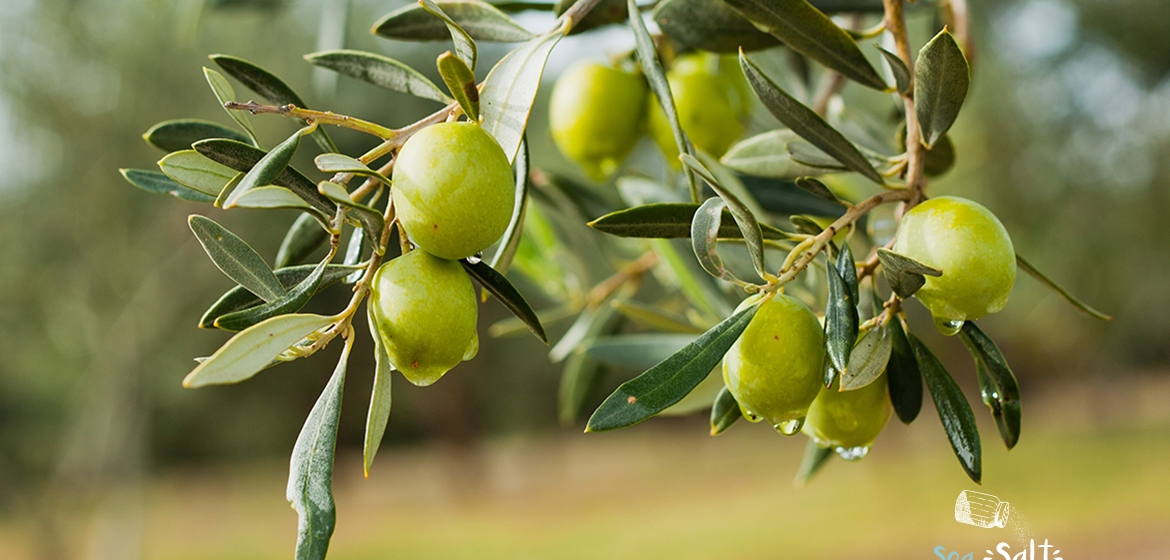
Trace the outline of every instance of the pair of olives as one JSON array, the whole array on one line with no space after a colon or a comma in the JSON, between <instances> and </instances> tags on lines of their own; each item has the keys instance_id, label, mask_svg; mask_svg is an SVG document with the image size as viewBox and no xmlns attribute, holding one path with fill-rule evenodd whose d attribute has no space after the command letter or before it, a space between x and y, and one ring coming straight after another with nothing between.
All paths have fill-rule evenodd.
<instances>
[{"instance_id":1,"label":"pair of olives","mask_svg":"<svg viewBox=\"0 0 1170 560\"><path fill-rule=\"evenodd\" d=\"M511 218L514 202L514 181L509 160L497 141L475 122L448 122L427 127L410 138L397 153L392 178L394 207L399 222L417 248L380 266L372 279L369 309L372 325L392 365L414 384L424 386L431 384L460 362L473 358L478 349L476 293L467 274L457 260L479 253L501 238Z\"/></svg>"},{"instance_id":2,"label":"pair of olives","mask_svg":"<svg viewBox=\"0 0 1170 560\"><path fill-rule=\"evenodd\" d=\"M863 388L841 392L837 386L823 387L824 338L821 325L808 307L792 297L777 294L761 304L755 316L723 360L724 383L739 403L744 416L752 420L765 420L788 435L801 429L823 446L836 448L843 457L860 458L887 422L891 413L885 373ZM894 250L943 272L941 277L927 277L924 285L915 295L928 309L944 334L954 334L965 320L973 320L1003 309L1015 281L1016 265L1014 249L1005 228L989 210L974 202L956 197L940 197L921 203L903 216Z\"/></svg>"},{"instance_id":3,"label":"pair of olives","mask_svg":"<svg viewBox=\"0 0 1170 560\"><path fill-rule=\"evenodd\" d=\"M550 128L554 142L562 153L580 165L589 177L600 182L616 171L641 137L644 130L648 131L671 165L678 168L678 152L670 124L654 96L650 94L645 80L640 74L583 60L566 70L555 85L550 103ZM678 57L666 75L681 125L695 146L717 157L722 156L743 133L742 119L747 115L751 100L750 89L734 57L702 53L688 53Z\"/></svg>"}]
</instances>

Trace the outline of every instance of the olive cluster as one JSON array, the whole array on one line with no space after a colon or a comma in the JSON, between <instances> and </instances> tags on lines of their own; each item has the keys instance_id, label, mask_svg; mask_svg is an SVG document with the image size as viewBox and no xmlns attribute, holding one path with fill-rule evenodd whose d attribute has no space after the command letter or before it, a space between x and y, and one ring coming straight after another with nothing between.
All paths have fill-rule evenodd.
<instances>
[{"instance_id":1,"label":"olive cluster","mask_svg":"<svg viewBox=\"0 0 1170 560\"><path fill-rule=\"evenodd\" d=\"M645 80L639 73L590 61L581 61L566 70L554 88L550 104L550 129L555 143L561 152L574 161L594 180L601 181L615 173L645 132L649 134L673 168L680 167L677 148L671 126L655 97L649 93ZM681 126L696 147L716 157L722 156L744 132L743 121L749 113L752 93L734 57L692 51L677 57L666 75Z\"/></svg>"},{"instance_id":2,"label":"olive cluster","mask_svg":"<svg viewBox=\"0 0 1170 560\"><path fill-rule=\"evenodd\" d=\"M394 209L399 224L417 248L380 266L373 278L369 308L371 322L392 365L413 383L422 386L430 385L461 361L473 358L478 349L476 296L471 281L457 260L473 256L495 243L508 227L514 204L514 181L508 158L496 140L475 122L449 122L429 126L411 137L398 152L392 176Z\"/></svg>"}]
</instances>

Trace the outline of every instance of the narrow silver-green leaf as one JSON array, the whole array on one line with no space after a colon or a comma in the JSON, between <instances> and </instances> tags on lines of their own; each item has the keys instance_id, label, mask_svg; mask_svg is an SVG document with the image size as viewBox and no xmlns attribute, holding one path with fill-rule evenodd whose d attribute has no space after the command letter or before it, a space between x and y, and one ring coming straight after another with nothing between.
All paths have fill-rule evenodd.
<instances>
[{"instance_id":1,"label":"narrow silver-green leaf","mask_svg":"<svg viewBox=\"0 0 1170 560\"><path fill-rule=\"evenodd\" d=\"M322 227L318 221L308 214L303 214L297 218L287 232L279 248L273 266L278 269L292 265L300 264L328 238L328 232Z\"/></svg>"},{"instance_id":2,"label":"narrow silver-green leaf","mask_svg":"<svg viewBox=\"0 0 1170 560\"><path fill-rule=\"evenodd\" d=\"M132 169L120 169L119 171L129 183L145 191L158 194L168 194L178 198L198 202L214 202L215 197L183 185L175 181L160 171Z\"/></svg>"},{"instance_id":3,"label":"narrow silver-green leaf","mask_svg":"<svg viewBox=\"0 0 1170 560\"><path fill-rule=\"evenodd\" d=\"M925 284L925 276L940 277L944 273L908 257L880 247L877 251L884 275L891 288L899 297L906 299L910 297Z\"/></svg>"},{"instance_id":4,"label":"narrow silver-green leaf","mask_svg":"<svg viewBox=\"0 0 1170 560\"><path fill-rule=\"evenodd\" d=\"M265 157L266 152L247 144L227 139L207 139L192 145L200 153L213 160L237 171L246 173L255 167ZM318 193L316 184L289 165L275 177L270 183L288 188L326 215L332 215L336 210L336 206Z\"/></svg>"},{"instance_id":5,"label":"narrow silver-green leaf","mask_svg":"<svg viewBox=\"0 0 1170 560\"><path fill-rule=\"evenodd\" d=\"M711 427L711 436L719 435L742 417L742 412L735 398L725 386L719 393L712 406L710 419Z\"/></svg>"},{"instance_id":6,"label":"narrow silver-green leaf","mask_svg":"<svg viewBox=\"0 0 1170 560\"><path fill-rule=\"evenodd\" d=\"M532 39L534 35L509 16L490 4L477 0L462 0L442 1L435 2L448 17L465 30L470 37L478 41L497 42L520 42ZM443 21L437 20L417 3L411 3L383 17L373 26L372 33L385 38L412 41L446 40L450 35Z\"/></svg>"},{"instance_id":7,"label":"narrow silver-green leaf","mask_svg":"<svg viewBox=\"0 0 1170 560\"><path fill-rule=\"evenodd\" d=\"M830 261L827 265L828 298L826 306L825 331L826 351L832 365L839 372L846 371L854 344L857 340L858 326L858 315L855 300L848 284L835 264Z\"/></svg>"},{"instance_id":8,"label":"narrow silver-green leaf","mask_svg":"<svg viewBox=\"0 0 1170 560\"><path fill-rule=\"evenodd\" d=\"M681 350L637 377L623 384L598 407L589 420L587 431L603 431L626 427L642 421L678 402L707 377L746 328L758 309L758 305L750 305L727 318Z\"/></svg>"},{"instance_id":9,"label":"narrow silver-green leaf","mask_svg":"<svg viewBox=\"0 0 1170 560\"><path fill-rule=\"evenodd\" d=\"M730 313L732 309L714 282L697 267L694 259L684 256L686 250L680 245L672 244L670 239L652 239L649 244L659 260L659 266L656 270L659 279L672 289L676 289L684 295L690 304L712 322Z\"/></svg>"},{"instance_id":10,"label":"narrow silver-green leaf","mask_svg":"<svg viewBox=\"0 0 1170 560\"><path fill-rule=\"evenodd\" d=\"M478 122L480 109L479 102L479 94L474 73L462 59L447 51L438 57L437 62L438 70L449 90L458 102L464 113L473 122Z\"/></svg>"},{"instance_id":11,"label":"narrow silver-green leaf","mask_svg":"<svg viewBox=\"0 0 1170 560\"><path fill-rule=\"evenodd\" d=\"M813 476L823 468L823 467L834 454L832 447L821 447L814 439L809 438L803 458L802 462L794 481L799 486L804 485Z\"/></svg>"},{"instance_id":12,"label":"narrow silver-green leaf","mask_svg":"<svg viewBox=\"0 0 1170 560\"><path fill-rule=\"evenodd\" d=\"M480 96L482 116L481 126L499 142L510 162L514 160L519 149L547 60L551 50L568 30L563 27L534 38L509 53L495 65L484 80Z\"/></svg>"},{"instance_id":13,"label":"narrow silver-green leaf","mask_svg":"<svg viewBox=\"0 0 1170 560\"><path fill-rule=\"evenodd\" d=\"M515 187L515 197L512 216L508 225L489 264L494 269L503 274L507 273L521 241L527 210L530 181L530 167L528 146L526 139L521 142L520 148L514 163Z\"/></svg>"},{"instance_id":14,"label":"narrow silver-green leaf","mask_svg":"<svg viewBox=\"0 0 1170 560\"><path fill-rule=\"evenodd\" d=\"M763 239L760 225L748 206L729 190L723 186L705 166L690 154L682 153L680 158L684 164L702 178L722 199L733 216L742 233L756 272L762 278L768 278L770 274L766 269L764 258ZM719 224L715 224L715 229L712 233L717 233ZM718 213L713 216L718 218Z\"/></svg>"},{"instance_id":15,"label":"narrow silver-green leaf","mask_svg":"<svg viewBox=\"0 0 1170 560\"><path fill-rule=\"evenodd\" d=\"M717 251L717 238L721 223L722 215L727 203L719 197L712 197L703 203L695 213L691 228L691 234L692 248L699 263L707 273L716 278L731 282L739 282L739 279L725 268Z\"/></svg>"},{"instance_id":16,"label":"narrow silver-green leaf","mask_svg":"<svg viewBox=\"0 0 1170 560\"><path fill-rule=\"evenodd\" d=\"M547 345L548 339L538 316L525 299L505 277L487 264L481 261L473 263L463 258L460 263L473 279L500 301L507 309L524 322L537 338Z\"/></svg>"},{"instance_id":17,"label":"narrow silver-green leaf","mask_svg":"<svg viewBox=\"0 0 1170 560\"><path fill-rule=\"evenodd\" d=\"M282 171L287 167L298 147L301 137L316 127L312 125L301 129L267 153L248 171L224 204L224 208L228 209L234 206L235 202L242 195L253 188L273 184Z\"/></svg>"},{"instance_id":18,"label":"narrow silver-green leaf","mask_svg":"<svg viewBox=\"0 0 1170 560\"><path fill-rule=\"evenodd\" d=\"M821 116L785 92L769 78L753 63L741 53L740 58L741 65L750 85L768 110L782 123L798 135L837 160L848 168L879 184L884 184L884 180L858 148L843 135L826 122Z\"/></svg>"},{"instance_id":19,"label":"narrow silver-green leaf","mask_svg":"<svg viewBox=\"0 0 1170 560\"><path fill-rule=\"evenodd\" d=\"M905 63L899 56L877 45L877 48L887 63L895 80L896 87L899 93L904 94L909 93L912 83L912 78L910 72Z\"/></svg>"},{"instance_id":20,"label":"narrow silver-green leaf","mask_svg":"<svg viewBox=\"0 0 1170 560\"><path fill-rule=\"evenodd\" d=\"M1017 253L1016 258L1018 266L1027 273L1034 277L1044 285L1057 293L1069 303L1093 317L1107 321L1111 321L1113 317L1109 315L1097 310L1073 295L1057 284L1037 269Z\"/></svg>"},{"instance_id":21,"label":"narrow silver-green leaf","mask_svg":"<svg viewBox=\"0 0 1170 560\"><path fill-rule=\"evenodd\" d=\"M298 560L324 560L335 525L336 518L333 485L334 461L348 359L352 344L351 338L346 340L346 345L334 372L309 414L293 448L286 497L298 515L297 540L294 558Z\"/></svg>"},{"instance_id":22,"label":"narrow silver-green leaf","mask_svg":"<svg viewBox=\"0 0 1170 560\"><path fill-rule=\"evenodd\" d=\"M217 196L228 182L236 175L236 171L214 161L191 149L171 153L161 159L157 164L163 173L175 181L185 186L210 196Z\"/></svg>"},{"instance_id":23,"label":"narrow silver-green leaf","mask_svg":"<svg viewBox=\"0 0 1170 560\"><path fill-rule=\"evenodd\" d=\"M982 400L989 407L996 422L1002 439L1009 450L1015 446L1019 439L1021 424L1021 412L1020 393L1016 378L1002 353L993 341L977 327L973 321L966 321L959 334L975 361Z\"/></svg>"},{"instance_id":24,"label":"narrow silver-green leaf","mask_svg":"<svg viewBox=\"0 0 1170 560\"><path fill-rule=\"evenodd\" d=\"M213 92L222 106L228 102L237 100L233 88L224 76L215 70L203 67L205 77ZM254 146L261 147L246 112L228 109L224 109L232 119L244 130Z\"/></svg>"},{"instance_id":25,"label":"narrow silver-green leaf","mask_svg":"<svg viewBox=\"0 0 1170 560\"><path fill-rule=\"evenodd\" d=\"M236 383L248 379L268 366L284 352L316 331L333 323L332 317L310 314L288 314L271 318L236 334L210 357L201 363L184 378L182 386L190 388L216 384Z\"/></svg>"},{"instance_id":26,"label":"narrow silver-green leaf","mask_svg":"<svg viewBox=\"0 0 1170 560\"><path fill-rule=\"evenodd\" d=\"M961 390L948 372L928 348L913 333L908 333L908 338L923 377L930 392L944 429L955 453L965 471L975 483L981 483L981 444L974 416L969 404Z\"/></svg>"},{"instance_id":27,"label":"narrow silver-green leaf","mask_svg":"<svg viewBox=\"0 0 1170 560\"><path fill-rule=\"evenodd\" d=\"M235 203L235 207L262 209L278 208L297 209L316 211L306 202L287 188L271 185L252 189L240 196Z\"/></svg>"},{"instance_id":28,"label":"narrow silver-green leaf","mask_svg":"<svg viewBox=\"0 0 1170 560\"><path fill-rule=\"evenodd\" d=\"M644 326L671 333L696 334L704 332L703 328L698 327L681 315L664 310L660 306L646 304L633 300L618 300L611 303L617 312L627 318Z\"/></svg>"},{"instance_id":29,"label":"narrow silver-green leaf","mask_svg":"<svg viewBox=\"0 0 1170 560\"><path fill-rule=\"evenodd\" d=\"M931 146L950 129L960 110L969 89L970 75L968 62L954 38L945 28L922 48L915 63L914 90L915 107L922 140L927 147Z\"/></svg>"},{"instance_id":30,"label":"narrow silver-green leaf","mask_svg":"<svg viewBox=\"0 0 1170 560\"><path fill-rule=\"evenodd\" d=\"M900 320L895 318L886 325L892 340L890 357L887 367L888 390L895 413L904 424L908 425L915 420L920 411L923 400L923 385L922 376Z\"/></svg>"},{"instance_id":31,"label":"narrow silver-green leaf","mask_svg":"<svg viewBox=\"0 0 1170 560\"><path fill-rule=\"evenodd\" d=\"M199 323L199 328L214 328L216 319L227 314L263 305L264 301L241 286L236 286L224 293L203 315ZM274 273L286 290L295 288L316 269L316 265L310 264L275 269ZM362 267L332 264L327 266L324 274L317 288L318 292L337 282L347 275L355 271L361 271Z\"/></svg>"},{"instance_id":32,"label":"narrow silver-green leaf","mask_svg":"<svg viewBox=\"0 0 1170 560\"><path fill-rule=\"evenodd\" d=\"M179 119L160 122L149 129L143 136L148 143L167 152L172 152L189 149L194 142L210 138L226 138L248 143L249 138L244 134L211 121L196 119Z\"/></svg>"},{"instance_id":33,"label":"narrow silver-green leaf","mask_svg":"<svg viewBox=\"0 0 1170 560\"><path fill-rule=\"evenodd\" d=\"M363 466L365 477L369 476L370 469L382 441L392 407L391 380L394 369L384 348L372 316L367 314L370 331L374 346L375 368L375 374L366 424L363 448Z\"/></svg>"},{"instance_id":34,"label":"narrow silver-green leaf","mask_svg":"<svg viewBox=\"0 0 1170 560\"><path fill-rule=\"evenodd\" d=\"M575 352L568 356L562 371L560 383L558 389L558 418L562 426L571 427L578 419L587 402L597 391L604 375L604 367L594 358L583 352Z\"/></svg>"},{"instance_id":35,"label":"narrow silver-green leaf","mask_svg":"<svg viewBox=\"0 0 1170 560\"><path fill-rule=\"evenodd\" d=\"M638 333L597 338L585 345L585 352L607 365L640 370L646 370L671 356L696 340L697 336L692 334Z\"/></svg>"},{"instance_id":36,"label":"narrow silver-green leaf","mask_svg":"<svg viewBox=\"0 0 1170 560\"><path fill-rule=\"evenodd\" d=\"M823 172L819 168L803 164L795 160L786 147L791 142L796 140L800 137L789 129L779 129L760 134L741 141L731 147L721 160L724 165L739 172L750 175L780 179L794 179L798 177L817 174Z\"/></svg>"},{"instance_id":37,"label":"narrow silver-green leaf","mask_svg":"<svg viewBox=\"0 0 1170 560\"><path fill-rule=\"evenodd\" d=\"M193 214L189 219L189 226L215 265L231 279L268 302L275 301L285 294L284 288L261 256L245 242L237 236L209 218Z\"/></svg>"},{"instance_id":38,"label":"narrow silver-green leaf","mask_svg":"<svg viewBox=\"0 0 1170 560\"><path fill-rule=\"evenodd\" d=\"M794 182L797 187L819 198L838 204L842 204L842 201L820 180L814 177L799 177Z\"/></svg>"},{"instance_id":39,"label":"narrow silver-green leaf","mask_svg":"<svg viewBox=\"0 0 1170 560\"><path fill-rule=\"evenodd\" d=\"M347 155L338 153L324 153L315 157L314 162L317 168L324 173L350 173L361 176L372 177L377 179L387 186L391 184L390 179L379 172L372 169L360 161Z\"/></svg>"},{"instance_id":40,"label":"narrow silver-green leaf","mask_svg":"<svg viewBox=\"0 0 1170 560\"><path fill-rule=\"evenodd\" d=\"M691 233L691 225L699 204L665 202L647 204L617 211L600 217L587 225L599 231L620 237L653 238L689 238ZM742 238L742 233L730 211L725 211L718 234L718 239L733 239ZM777 228L759 223L763 239L789 239L789 234Z\"/></svg>"},{"instance_id":41,"label":"narrow silver-green leaf","mask_svg":"<svg viewBox=\"0 0 1170 560\"><path fill-rule=\"evenodd\" d=\"M422 9L442 20L451 36L457 56L465 62L469 69L474 70L476 66L478 53L475 41L460 25L444 12L442 8L432 0L419 0Z\"/></svg>"},{"instance_id":42,"label":"narrow silver-green leaf","mask_svg":"<svg viewBox=\"0 0 1170 560\"><path fill-rule=\"evenodd\" d=\"M254 307L226 314L216 318L212 326L229 331L240 331L270 318L299 311L313 296L319 289L328 261L322 261L305 279L279 298L270 302Z\"/></svg>"},{"instance_id":43,"label":"narrow silver-green leaf","mask_svg":"<svg viewBox=\"0 0 1170 560\"><path fill-rule=\"evenodd\" d=\"M380 87L447 104L454 100L448 96L433 82L411 67L397 60L378 54L353 50L333 50L309 54L304 57L311 64L333 70L339 73ZM433 20L430 15L426 14L428 19Z\"/></svg>"},{"instance_id":44,"label":"narrow silver-green leaf","mask_svg":"<svg viewBox=\"0 0 1170 560\"><path fill-rule=\"evenodd\" d=\"M886 326L878 326L863 334L857 342L851 352L848 366L841 374L840 390L846 391L859 389L873 382L886 370L892 351L892 337Z\"/></svg>"},{"instance_id":45,"label":"narrow silver-green leaf","mask_svg":"<svg viewBox=\"0 0 1170 560\"><path fill-rule=\"evenodd\" d=\"M380 241L380 237L385 225L383 215L377 210L371 207L354 201L342 185L329 181L321 181L318 185L318 191L327 198L347 208L362 225L363 233L372 246L377 246Z\"/></svg>"},{"instance_id":46,"label":"narrow silver-green leaf","mask_svg":"<svg viewBox=\"0 0 1170 560\"><path fill-rule=\"evenodd\" d=\"M771 34L792 49L865 86L884 91L888 86L865 57L853 38L819 10L805 0L724 0L729 5L755 24L758 28Z\"/></svg>"}]
</instances>

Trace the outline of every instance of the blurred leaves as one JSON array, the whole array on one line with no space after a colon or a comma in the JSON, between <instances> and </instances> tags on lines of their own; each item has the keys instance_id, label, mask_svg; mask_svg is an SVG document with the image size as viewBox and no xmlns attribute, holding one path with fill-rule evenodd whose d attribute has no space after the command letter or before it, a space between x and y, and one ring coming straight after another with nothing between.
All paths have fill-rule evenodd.
<instances>
[{"instance_id":1,"label":"blurred leaves","mask_svg":"<svg viewBox=\"0 0 1170 560\"><path fill-rule=\"evenodd\" d=\"M652 17L665 34L689 48L724 53L735 53L742 47L746 52L774 47L780 43L776 38L756 28L751 22L720 0L666 0L657 4Z\"/></svg>"}]
</instances>

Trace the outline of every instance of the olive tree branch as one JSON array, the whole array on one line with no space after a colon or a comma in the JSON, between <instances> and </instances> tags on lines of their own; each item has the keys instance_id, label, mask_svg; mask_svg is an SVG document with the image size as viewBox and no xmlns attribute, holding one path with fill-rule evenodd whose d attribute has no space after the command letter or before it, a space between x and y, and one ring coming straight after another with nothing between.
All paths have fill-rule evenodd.
<instances>
[{"instance_id":1,"label":"olive tree branch","mask_svg":"<svg viewBox=\"0 0 1170 560\"><path fill-rule=\"evenodd\" d=\"M229 101L223 104L225 108L233 110L246 110L253 114L278 114L283 116L302 119L315 123L324 123L352 129L379 137L385 140L394 137L395 131L377 124L345 115L329 112L318 111L300 108L290 104L277 106L261 104L251 101L244 103Z\"/></svg>"},{"instance_id":2,"label":"olive tree branch","mask_svg":"<svg viewBox=\"0 0 1170 560\"><path fill-rule=\"evenodd\" d=\"M915 105L912 94L912 87L902 95L907 128L906 139L907 158L906 163L906 185L911 194L906 206L906 210L922 201L926 182L924 170L926 149L921 140ZM914 63L905 22L904 0L883 0L885 11L885 21L887 29L894 38L897 52L913 78L914 72Z\"/></svg>"}]
</instances>

